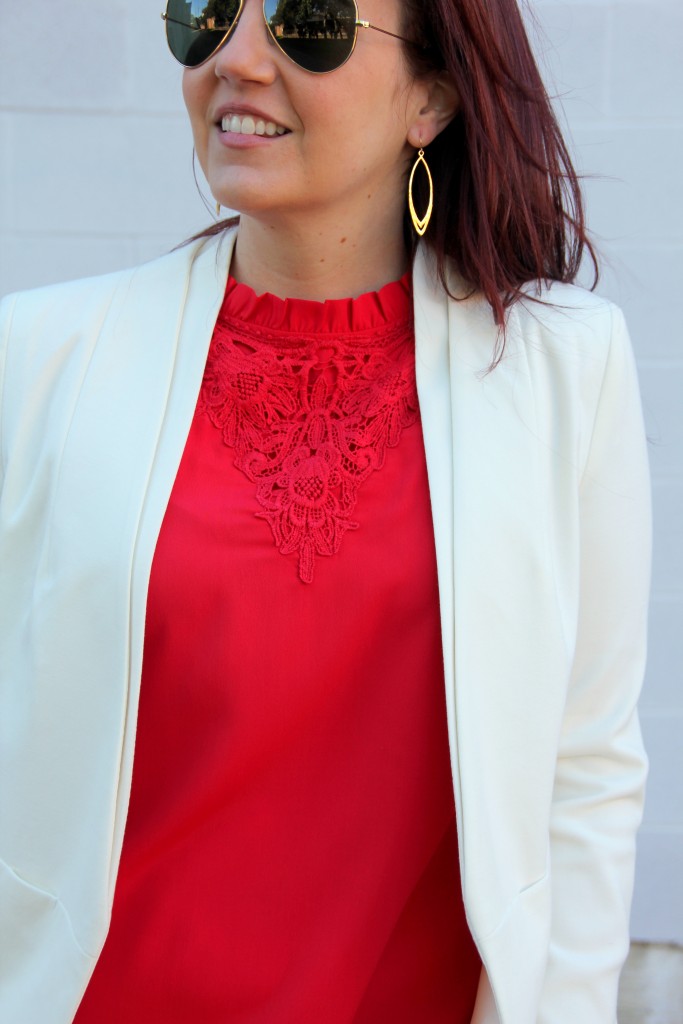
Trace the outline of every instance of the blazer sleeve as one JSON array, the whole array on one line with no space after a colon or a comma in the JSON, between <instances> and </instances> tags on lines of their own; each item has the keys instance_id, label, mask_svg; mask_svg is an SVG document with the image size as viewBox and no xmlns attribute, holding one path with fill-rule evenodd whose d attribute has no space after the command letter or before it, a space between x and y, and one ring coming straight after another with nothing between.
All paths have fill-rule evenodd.
<instances>
[{"instance_id":1,"label":"blazer sleeve","mask_svg":"<svg viewBox=\"0 0 683 1024\"><path fill-rule=\"evenodd\" d=\"M584 1024L611 1024L615 1023L619 972L628 951L630 906L635 855L635 835L641 820L647 765L635 707L644 674L651 538L650 493L646 447L635 364L623 316L616 307L611 307L611 338L593 422L588 426L590 441L580 484L580 601L575 653L560 738L551 814L550 853L553 899L550 950L537 1024L575 1021Z\"/></svg>"}]
</instances>

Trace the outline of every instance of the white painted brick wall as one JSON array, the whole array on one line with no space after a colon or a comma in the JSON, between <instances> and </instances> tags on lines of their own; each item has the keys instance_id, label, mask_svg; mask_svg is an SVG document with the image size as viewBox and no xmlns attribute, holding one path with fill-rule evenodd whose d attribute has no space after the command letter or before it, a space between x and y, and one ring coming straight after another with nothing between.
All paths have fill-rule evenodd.
<instances>
[{"instance_id":1,"label":"white painted brick wall","mask_svg":"<svg viewBox=\"0 0 683 1024\"><path fill-rule=\"evenodd\" d=\"M579 168L585 175L590 220L608 264L599 290L625 307L638 357L651 449L655 507L655 547L650 658L642 705L644 730L652 761L649 801L641 835L632 931L639 939L683 942L683 493L683 204L681 200L683 149L683 6L680 0L536 0L535 15L540 31L535 42L553 92L560 96ZM0 292L109 270L150 258L207 224L210 219L196 193L191 170L192 138L181 106L180 71L166 51L160 14L164 0L139 0L134 8L123 0L33 0L29 10L17 0L0 0Z\"/></svg>"},{"instance_id":2,"label":"white painted brick wall","mask_svg":"<svg viewBox=\"0 0 683 1024\"><path fill-rule=\"evenodd\" d=\"M683 159L683 3L673 0L538 0L535 10L543 35L537 44L552 92L559 94L572 137L578 167L585 175L590 223L608 263L599 290L619 303L626 312L638 359L650 449L654 496L655 540L649 662L642 702L643 731L652 762L647 807L641 836L631 933L638 939L683 942L683 317L677 305L683 289L683 214L681 163Z\"/></svg>"},{"instance_id":3,"label":"white painted brick wall","mask_svg":"<svg viewBox=\"0 0 683 1024\"><path fill-rule=\"evenodd\" d=\"M0 0L0 292L101 272L141 261L165 251L206 224L210 220L197 194L192 176L192 141L180 94L181 70L167 52L160 15L165 0L140 0L134 7L120 0L34 0L28 16L24 5L14 0Z\"/></svg>"}]
</instances>

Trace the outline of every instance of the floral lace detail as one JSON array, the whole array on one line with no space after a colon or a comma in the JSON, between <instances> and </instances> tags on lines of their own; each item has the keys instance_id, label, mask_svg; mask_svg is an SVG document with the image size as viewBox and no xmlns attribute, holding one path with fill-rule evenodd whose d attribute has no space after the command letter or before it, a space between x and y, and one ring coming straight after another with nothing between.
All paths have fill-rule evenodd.
<instances>
[{"instance_id":1,"label":"floral lace detail","mask_svg":"<svg viewBox=\"0 0 683 1024\"><path fill-rule=\"evenodd\" d=\"M338 551L345 532L359 527L352 517L360 485L374 471L383 466L387 449L398 445L403 429L417 420L418 408L414 364L412 323L405 321L353 334L293 336L287 332L269 330L226 317L217 322L199 400L213 424L221 430L224 443L235 450L234 464L256 485L256 498L263 511L255 513L269 522L276 545L282 554L299 553L298 571L302 582L313 582L315 555L330 556Z\"/></svg>"}]
</instances>

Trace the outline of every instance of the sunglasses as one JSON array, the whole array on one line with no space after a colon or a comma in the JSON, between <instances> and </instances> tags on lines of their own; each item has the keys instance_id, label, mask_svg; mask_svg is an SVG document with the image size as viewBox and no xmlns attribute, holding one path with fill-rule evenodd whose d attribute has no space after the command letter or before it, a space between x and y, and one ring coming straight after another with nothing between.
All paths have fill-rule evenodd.
<instances>
[{"instance_id":1,"label":"sunglasses","mask_svg":"<svg viewBox=\"0 0 683 1024\"><path fill-rule=\"evenodd\" d=\"M341 67L353 53L359 28L372 29L412 45L412 41L360 19L357 4L354 0L263 0L263 15L270 37L283 53L300 68L316 74L329 73ZM186 68L196 68L208 61L229 39L243 10L245 0L169 0L163 16L169 48L176 60Z\"/></svg>"}]
</instances>

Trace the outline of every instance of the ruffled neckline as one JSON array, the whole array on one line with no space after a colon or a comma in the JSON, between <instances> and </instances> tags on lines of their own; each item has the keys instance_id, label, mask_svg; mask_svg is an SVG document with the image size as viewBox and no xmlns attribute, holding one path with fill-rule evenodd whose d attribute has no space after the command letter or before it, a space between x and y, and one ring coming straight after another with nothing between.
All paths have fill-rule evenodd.
<instances>
[{"instance_id":1,"label":"ruffled neckline","mask_svg":"<svg viewBox=\"0 0 683 1024\"><path fill-rule=\"evenodd\" d=\"M282 299L269 293L258 295L247 285L236 282L233 277L229 276L218 320L238 320L276 332L343 334L365 332L390 325L394 326L412 320L412 278L409 270L400 279L389 283L377 291L365 293L355 298L327 300L323 302L300 299Z\"/></svg>"}]
</instances>

